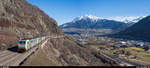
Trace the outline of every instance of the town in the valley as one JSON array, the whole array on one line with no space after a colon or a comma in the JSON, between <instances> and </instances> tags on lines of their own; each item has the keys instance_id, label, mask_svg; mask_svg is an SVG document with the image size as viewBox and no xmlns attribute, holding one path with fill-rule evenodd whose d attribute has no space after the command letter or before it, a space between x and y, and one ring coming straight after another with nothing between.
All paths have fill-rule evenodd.
<instances>
[{"instance_id":1,"label":"town in the valley","mask_svg":"<svg viewBox=\"0 0 150 68\"><path fill-rule=\"evenodd\" d=\"M100 52L102 52L109 55L109 56L113 56L124 59L128 60L135 63L146 64L146 65L150 63L147 62L150 62L150 58L149 60L150 54L150 42L148 42L140 40L133 40L121 39L117 38L103 37L98 37L87 35L70 35L74 37L76 41L85 46L92 48L94 48L94 50L96 50Z\"/></svg>"}]
</instances>

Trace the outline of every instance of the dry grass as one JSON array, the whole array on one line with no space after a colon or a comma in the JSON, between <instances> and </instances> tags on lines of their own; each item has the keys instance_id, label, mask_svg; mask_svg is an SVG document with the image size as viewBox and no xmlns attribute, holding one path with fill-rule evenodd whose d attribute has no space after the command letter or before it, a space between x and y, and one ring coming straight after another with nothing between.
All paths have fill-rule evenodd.
<instances>
[{"instance_id":1,"label":"dry grass","mask_svg":"<svg viewBox=\"0 0 150 68\"><path fill-rule=\"evenodd\" d=\"M129 56L128 56L124 54L121 54L120 53L120 57L128 57L128 59L132 59L134 58L130 58L132 57L130 56L136 56L136 59L135 57L134 59L139 60L146 62L150 62L150 53L149 52L145 52L144 49L135 47L122 48L111 50L112 49L108 50L106 49L110 48L104 45L98 45L94 46L96 45L91 45L91 48L93 48L98 51L108 54L112 56L115 56L114 52L124 50L125 52L130 51L131 55ZM100 47L105 48L103 49L97 49ZM121 55L125 55L123 56L121 56Z\"/></svg>"},{"instance_id":2,"label":"dry grass","mask_svg":"<svg viewBox=\"0 0 150 68\"><path fill-rule=\"evenodd\" d=\"M37 52L30 57L28 59L22 66L56 66L56 64L55 64L48 59L46 54L40 49L41 50L37 50Z\"/></svg>"}]
</instances>

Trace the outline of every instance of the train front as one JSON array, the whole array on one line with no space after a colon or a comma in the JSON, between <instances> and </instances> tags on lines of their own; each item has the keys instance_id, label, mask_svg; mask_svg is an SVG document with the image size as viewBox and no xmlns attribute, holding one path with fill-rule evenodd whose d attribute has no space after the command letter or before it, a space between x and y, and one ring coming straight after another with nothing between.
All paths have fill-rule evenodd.
<instances>
[{"instance_id":1,"label":"train front","mask_svg":"<svg viewBox=\"0 0 150 68\"><path fill-rule=\"evenodd\" d=\"M18 52L24 52L26 49L25 50L26 40L19 40L18 47Z\"/></svg>"}]
</instances>

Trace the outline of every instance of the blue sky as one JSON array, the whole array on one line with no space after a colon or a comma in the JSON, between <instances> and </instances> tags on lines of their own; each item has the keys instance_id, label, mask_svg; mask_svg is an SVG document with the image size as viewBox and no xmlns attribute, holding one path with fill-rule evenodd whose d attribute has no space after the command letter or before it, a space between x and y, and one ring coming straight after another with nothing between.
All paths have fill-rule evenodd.
<instances>
[{"instance_id":1,"label":"blue sky","mask_svg":"<svg viewBox=\"0 0 150 68\"><path fill-rule=\"evenodd\" d=\"M72 19L78 17L78 16L82 16L86 14L90 14L95 16L107 18L107 17L122 16L137 16L150 15L150 0L26 0L30 3L38 7L46 13L51 17L56 20L59 25L60 25L67 22L72 21Z\"/></svg>"}]
</instances>

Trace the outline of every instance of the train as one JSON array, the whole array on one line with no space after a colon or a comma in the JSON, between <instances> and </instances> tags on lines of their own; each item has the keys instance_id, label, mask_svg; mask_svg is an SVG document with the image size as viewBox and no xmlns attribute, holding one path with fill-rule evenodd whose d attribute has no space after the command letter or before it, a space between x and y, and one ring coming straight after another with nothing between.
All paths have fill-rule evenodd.
<instances>
[{"instance_id":1,"label":"train","mask_svg":"<svg viewBox=\"0 0 150 68\"><path fill-rule=\"evenodd\" d=\"M46 36L44 37L37 38L31 39L27 39L19 40L18 47L18 52L25 52L36 46L38 44L44 40L48 38L48 36Z\"/></svg>"}]
</instances>

